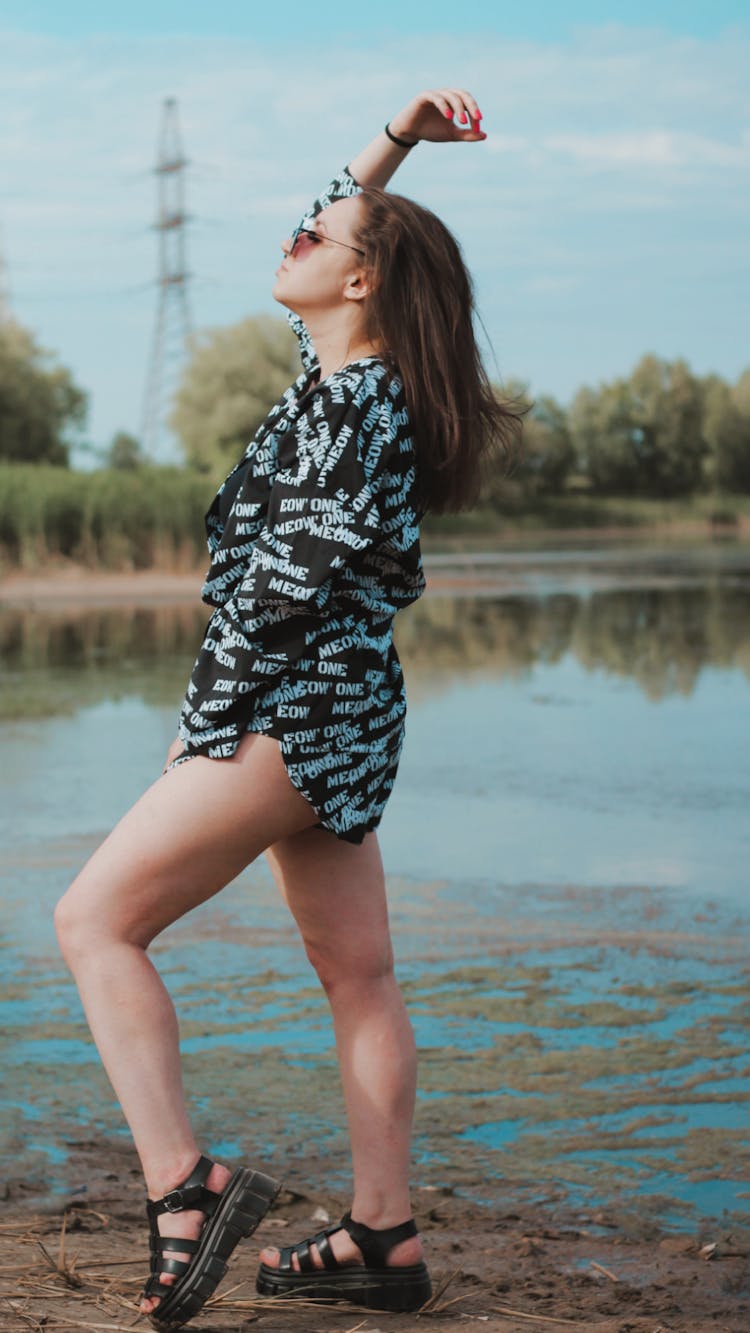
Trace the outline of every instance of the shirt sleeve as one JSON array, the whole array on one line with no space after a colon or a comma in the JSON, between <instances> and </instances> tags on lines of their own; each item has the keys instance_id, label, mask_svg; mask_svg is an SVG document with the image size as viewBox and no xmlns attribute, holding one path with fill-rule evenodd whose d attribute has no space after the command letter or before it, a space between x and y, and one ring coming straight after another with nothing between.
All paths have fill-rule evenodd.
<instances>
[{"instance_id":1,"label":"shirt sleeve","mask_svg":"<svg viewBox=\"0 0 750 1333\"><path fill-rule=\"evenodd\" d=\"M361 192L361 187L352 176L347 166L342 169L316 198L308 211L303 215L298 225L308 224L325 208L337 200L353 196ZM318 359L308 330L301 317L290 310L287 314L287 319L298 340L301 360L305 370L310 371L317 367Z\"/></svg>"},{"instance_id":2,"label":"shirt sleeve","mask_svg":"<svg viewBox=\"0 0 750 1333\"><path fill-rule=\"evenodd\" d=\"M318 628L338 582L352 562L382 538L380 485L388 477L378 433L381 412L330 381L313 396L309 405L279 449L280 466L271 489L265 522L252 548L245 573L232 596L213 613L194 667L180 717L179 734L189 753L224 758L233 753L261 694L309 651L308 636Z\"/></svg>"}]
</instances>

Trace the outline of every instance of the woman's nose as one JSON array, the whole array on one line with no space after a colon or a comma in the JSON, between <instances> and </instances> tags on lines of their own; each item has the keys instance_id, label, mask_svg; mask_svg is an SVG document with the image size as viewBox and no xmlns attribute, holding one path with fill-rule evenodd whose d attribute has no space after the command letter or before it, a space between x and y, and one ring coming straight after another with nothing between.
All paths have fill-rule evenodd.
<instances>
[{"instance_id":1,"label":"woman's nose","mask_svg":"<svg viewBox=\"0 0 750 1333\"><path fill-rule=\"evenodd\" d=\"M285 258L289 256L291 249L292 242L291 241L291 237L287 237L281 244L282 251Z\"/></svg>"}]
</instances>

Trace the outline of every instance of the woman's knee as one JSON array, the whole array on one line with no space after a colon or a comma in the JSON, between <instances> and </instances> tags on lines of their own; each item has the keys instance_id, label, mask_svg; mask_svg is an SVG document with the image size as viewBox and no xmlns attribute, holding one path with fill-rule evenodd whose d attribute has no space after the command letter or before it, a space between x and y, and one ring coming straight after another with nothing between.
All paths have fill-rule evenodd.
<instances>
[{"instance_id":1,"label":"woman's knee","mask_svg":"<svg viewBox=\"0 0 750 1333\"><path fill-rule=\"evenodd\" d=\"M86 948L86 942L90 936L93 924L91 911L84 904L74 882L56 904L53 917L55 931L59 947L63 956L68 962L72 962L77 954Z\"/></svg>"},{"instance_id":2,"label":"woman's knee","mask_svg":"<svg viewBox=\"0 0 750 1333\"><path fill-rule=\"evenodd\" d=\"M342 944L341 940L305 939L305 947L307 956L329 998L367 989L392 979L394 966L393 953L390 938L386 936L380 939L346 943Z\"/></svg>"},{"instance_id":3,"label":"woman's knee","mask_svg":"<svg viewBox=\"0 0 750 1333\"><path fill-rule=\"evenodd\" d=\"M71 966L79 956L91 956L92 949L100 949L109 942L141 943L144 947L149 941L136 938L138 931L137 923L128 921L128 912L113 911L110 896L100 881L94 882L85 868L57 903L53 916L55 932L62 955Z\"/></svg>"},{"instance_id":4,"label":"woman's knee","mask_svg":"<svg viewBox=\"0 0 750 1333\"><path fill-rule=\"evenodd\" d=\"M389 980L393 977L393 961L382 860L375 831L367 835L362 845L346 844L332 834L312 828L271 845L264 851L275 879L297 923L308 958L329 998L339 992L344 996Z\"/></svg>"}]
</instances>

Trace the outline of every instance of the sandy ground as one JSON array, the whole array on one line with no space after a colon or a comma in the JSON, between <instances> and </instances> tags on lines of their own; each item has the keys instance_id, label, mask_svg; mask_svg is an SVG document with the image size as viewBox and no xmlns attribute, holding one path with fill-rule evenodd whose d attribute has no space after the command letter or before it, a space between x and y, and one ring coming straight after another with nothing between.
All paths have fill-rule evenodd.
<instances>
[{"instance_id":1,"label":"sandy ground","mask_svg":"<svg viewBox=\"0 0 750 1333\"><path fill-rule=\"evenodd\" d=\"M200 604L200 593L206 571L205 563L191 571L174 571L155 569L116 572L89 569L69 562L32 572L13 570L0 575L0 605L23 606L28 609L57 610L133 605L146 606L187 603ZM528 591L528 581L522 566L484 565L473 562L471 550L453 552L447 547L441 552L423 552L428 595L471 593L509 594ZM624 540L629 547L637 545L639 531L611 529L557 533L560 549L574 545L576 540L595 538L598 549L606 551L609 540ZM534 554L541 549L538 533L536 542L528 544L528 559L533 566ZM662 577L639 570L639 585L647 578L658 585ZM646 529L640 536L653 539L661 534ZM613 570L615 582L622 582L623 569ZM544 533L544 543L549 546L556 533ZM495 541L491 549L499 554L503 544ZM525 546L523 539L519 538L512 544ZM601 581L595 569L589 575ZM605 582L610 581L606 571L602 571Z\"/></svg>"},{"instance_id":2,"label":"sandy ground","mask_svg":"<svg viewBox=\"0 0 750 1333\"><path fill-rule=\"evenodd\" d=\"M526 549L532 557L535 551L550 546L562 548L592 543L603 550L612 542L632 547L656 542L668 545L725 537L743 540L750 538L750 516L741 515L738 523L726 526L701 519L672 521L639 526L605 526L570 528L508 528L491 534L485 541L480 534L444 535L439 539L424 539L422 546L429 592L446 592L477 582L477 569L467 576L454 569L443 573L430 562L438 551L438 560L445 560L451 552L458 553L459 562L479 550ZM118 572L96 570L65 560L33 572L10 568L0 573L0 603L67 604L111 605L120 603L157 604L167 602L198 601L207 566L205 561L189 572L154 569ZM497 574L488 576L493 585L512 592L512 580L507 579L505 570L499 581Z\"/></svg>"},{"instance_id":3,"label":"sandy ground","mask_svg":"<svg viewBox=\"0 0 750 1333\"><path fill-rule=\"evenodd\" d=\"M136 601L140 604L173 604L181 602L200 603L200 591L205 572L204 568L187 573L173 573L156 570L145 570L133 572L101 572L71 566L39 573L12 572L0 580L0 602L16 605L41 606L53 604L59 608L71 605L121 605Z\"/></svg>"},{"instance_id":4,"label":"sandy ground","mask_svg":"<svg viewBox=\"0 0 750 1333\"><path fill-rule=\"evenodd\" d=\"M309 1160L305 1182L293 1168L273 1210L256 1234L238 1248L216 1296L190 1325L204 1333L255 1328L273 1333L402 1333L424 1327L447 1333L475 1326L497 1332L567 1329L572 1333L746 1333L750 1325L750 1237L704 1229L696 1234L660 1235L650 1223L639 1229L604 1211L589 1215L531 1207L479 1206L445 1188L415 1188L415 1212L425 1243L435 1291L430 1307L418 1315L390 1315L351 1307L293 1303L256 1297L254 1283L258 1251L263 1244L296 1242L342 1214L349 1201L325 1190L326 1160ZM132 1151L118 1144L80 1144L71 1159L71 1178L87 1177L86 1201L72 1195L44 1198L21 1179L4 1181L5 1205L0 1223L0 1330L56 1333L60 1330L151 1328L137 1313L137 1299L148 1265L142 1181Z\"/></svg>"},{"instance_id":5,"label":"sandy ground","mask_svg":"<svg viewBox=\"0 0 750 1333\"><path fill-rule=\"evenodd\" d=\"M53 572L36 574L13 573L0 581L0 604L48 610L137 605L152 606L185 603L200 604L200 591L205 575L205 569L191 573L173 573L150 570L123 573L90 571L71 568ZM521 589L524 584L516 577L491 572L481 575L476 572L464 573L454 570L443 572L432 570L427 565L428 593L457 592L485 587L506 593Z\"/></svg>"},{"instance_id":6,"label":"sandy ground","mask_svg":"<svg viewBox=\"0 0 750 1333\"><path fill-rule=\"evenodd\" d=\"M200 591L205 575L203 568L190 573L173 573L154 570L131 572L99 572L72 567L38 574L13 573L0 580L0 604L61 610L67 608L139 605L173 605L181 603L200 604ZM503 592L511 592L522 586L518 579L492 572L483 577L476 572L464 573L454 570L442 572L430 568L427 561L428 592L457 592L486 584Z\"/></svg>"}]
</instances>

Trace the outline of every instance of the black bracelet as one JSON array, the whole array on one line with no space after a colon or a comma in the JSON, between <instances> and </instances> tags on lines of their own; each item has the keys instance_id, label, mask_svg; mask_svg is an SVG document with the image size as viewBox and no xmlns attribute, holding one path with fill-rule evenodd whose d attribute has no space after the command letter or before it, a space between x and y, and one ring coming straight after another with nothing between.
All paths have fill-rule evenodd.
<instances>
[{"instance_id":1,"label":"black bracelet","mask_svg":"<svg viewBox=\"0 0 750 1333\"><path fill-rule=\"evenodd\" d=\"M392 142L405 149L409 149L415 146L418 140L413 143L409 143L391 132L389 124L385 124L385 133Z\"/></svg>"}]
</instances>

